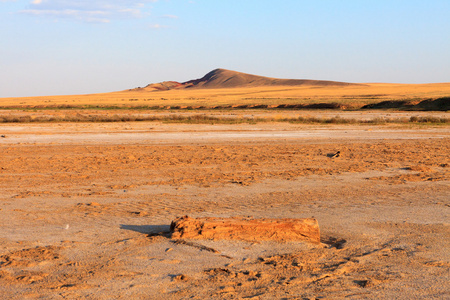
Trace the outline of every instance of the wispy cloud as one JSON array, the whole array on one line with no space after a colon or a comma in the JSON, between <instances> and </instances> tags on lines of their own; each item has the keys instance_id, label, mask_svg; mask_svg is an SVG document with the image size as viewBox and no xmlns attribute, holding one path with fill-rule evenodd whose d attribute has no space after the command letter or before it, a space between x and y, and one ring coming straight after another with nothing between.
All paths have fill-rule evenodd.
<instances>
[{"instance_id":1,"label":"wispy cloud","mask_svg":"<svg viewBox=\"0 0 450 300\"><path fill-rule=\"evenodd\" d=\"M174 19L178 19L178 16L174 15L163 15L163 18Z\"/></svg>"},{"instance_id":2,"label":"wispy cloud","mask_svg":"<svg viewBox=\"0 0 450 300\"><path fill-rule=\"evenodd\" d=\"M130 19L143 18L149 15L146 5L149 3L157 2L159 0L116 0L112 1L100 0L34 0L29 3L29 8L21 11L21 13L31 15L49 17L57 19L61 18L72 19L87 22L100 22L104 23L119 19Z\"/></svg>"},{"instance_id":3,"label":"wispy cloud","mask_svg":"<svg viewBox=\"0 0 450 300\"><path fill-rule=\"evenodd\" d=\"M148 28L153 29L163 29L168 28L170 27L165 25L159 24L153 24L148 26L150 27Z\"/></svg>"}]
</instances>

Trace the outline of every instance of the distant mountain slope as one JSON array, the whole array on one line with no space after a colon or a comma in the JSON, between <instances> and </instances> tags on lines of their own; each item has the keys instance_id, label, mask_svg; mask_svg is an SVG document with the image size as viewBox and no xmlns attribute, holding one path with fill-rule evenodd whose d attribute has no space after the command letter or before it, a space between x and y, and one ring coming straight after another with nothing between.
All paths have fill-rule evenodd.
<instances>
[{"instance_id":1,"label":"distant mountain slope","mask_svg":"<svg viewBox=\"0 0 450 300\"><path fill-rule=\"evenodd\" d=\"M182 84L187 87L221 88L244 87L274 86L294 86L303 85L326 86L345 86L352 85L352 83L329 81L314 80L294 79L280 79L254 75L223 69L215 69L199 79L188 81Z\"/></svg>"},{"instance_id":2,"label":"distant mountain slope","mask_svg":"<svg viewBox=\"0 0 450 300\"><path fill-rule=\"evenodd\" d=\"M226 88L249 87L280 86L299 86L303 85L312 86L344 86L357 85L361 86L362 84L332 81L297 79L282 79L260 76L218 68L208 73L200 79L196 79L180 83L175 81L168 81L150 84L143 88L139 88L133 89L134 91L138 90L149 91L155 90L156 91L176 89L195 88L208 88L215 89Z\"/></svg>"}]
</instances>

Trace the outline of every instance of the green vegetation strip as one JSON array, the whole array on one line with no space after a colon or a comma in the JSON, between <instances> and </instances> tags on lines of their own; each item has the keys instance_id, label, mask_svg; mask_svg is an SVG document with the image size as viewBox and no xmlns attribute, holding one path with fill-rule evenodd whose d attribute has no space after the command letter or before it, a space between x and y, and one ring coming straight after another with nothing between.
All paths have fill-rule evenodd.
<instances>
[{"instance_id":1,"label":"green vegetation strip","mask_svg":"<svg viewBox=\"0 0 450 300\"><path fill-rule=\"evenodd\" d=\"M61 123L68 122L72 123L79 122L156 122L173 123L196 124L239 124L246 123L253 124L267 122L280 122L291 123L314 124L408 124L414 123L419 124L450 124L450 118L427 116L421 117L413 116L409 118L375 118L367 120L363 120L350 118L342 118L338 116L330 118L302 117L290 118L274 118L270 117L266 118L232 117L218 117L201 115L185 116L181 115L161 116L153 116L113 115L109 116L87 115L79 114L75 116L65 116L61 117L51 116L41 116L37 117L27 116L0 116L0 123Z\"/></svg>"},{"instance_id":2,"label":"green vegetation strip","mask_svg":"<svg viewBox=\"0 0 450 300\"><path fill-rule=\"evenodd\" d=\"M372 109L412 111L450 111L450 97L442 97L434 99L416 99L394 100L386 100L365 105L359 104L353 101L353 103L331 102L305 103L279 104L274 105L260 104L220 105L157 105L153 106L145 105L56 105L42 105L28 106L24 105L12 106L0 106L0 109L5 110L42 111L43 110L245 110L249 109L280 110L319 110L323 109L338 110L359 110ZM139 99L129 99L134 101Z\"/></svg>"}]
</instances>

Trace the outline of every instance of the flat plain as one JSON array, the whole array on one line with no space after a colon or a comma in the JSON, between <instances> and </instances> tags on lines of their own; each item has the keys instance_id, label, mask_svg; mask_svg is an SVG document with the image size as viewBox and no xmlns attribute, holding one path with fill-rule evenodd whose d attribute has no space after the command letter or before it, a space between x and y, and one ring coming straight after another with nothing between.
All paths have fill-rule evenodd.
<instances>
[{"instance_id":1,"label":"flat plain","mask_svg":"<svg viewBox=\"0 0 450 300\"><path fill-rule=\"evenodd\" d=\"M332 86L268 86L221 88L190 89L159 91L140 89L133 89L111 93L79 95L49 96L10 98L0 98L0 107L14 106L19 107L31 107L36 106L41 107L64 106L88 106L93 105L106 107L110 106L131 107L145 106L174 107L204 107L211 108L216 106L271 105L330 103L336 102L349 107L359 107L368 104L392 100L413 100L444 97L450 95L450 83L420 84L397 84L370 83L362 85L336 87Z\"/></svg>"},{"instance_id":2,"label":"flat plain","mask_svg":"<svg viewBox=\"0 0 450 300\"><path fill-rule=\"evenodd\" d=\"M1 128L0 211L0 277L2 298L104 299L121 298L181 299L186 298L228 299L247 298L259 299L348 298L413 298L441 299L449 296L449 172L450 133L448 126L387 124L381 125L316 125L265 122L256 124L169 124L158 122L112 123L37 123L1 124ZM317 245L300 242L259 242L208 240L179 243L166 234L173 219L184 215L194 217L317 218L322 234L322 243ZM340 157L329 157L338 150ZM316 110L304 114L322 114Z\"/></svg>"},{"instance_id":3,"label":"flat plain","mask_svg":"<svg viewBox=\"0 0 450 300\"><path fill-rule=\"evenodd\" d=\"M449 211L450 207L450 132L447 111L338 110L235 109L234 105L338 103L356 107L386 100L420 100L448 96L450 84L413 85L415 86L372 84L363 86L331 87L275 87L154 91L133 90L107 94L1 99L0 148L0 297L6 299L339 299L442 299L450 297ZM173 239L168 232L172 220L185 215L197 217L281 218L316 218L321 232L321 242L317 244L300 241L197 240ZM178 106L179 110L169 109L144 109L136 106ZM135 117L147 117L147 121L131 122ZM218 105L232 108L207 110ZM433 122L411 122L422 118Z\"/></svg>"}]
</instances>

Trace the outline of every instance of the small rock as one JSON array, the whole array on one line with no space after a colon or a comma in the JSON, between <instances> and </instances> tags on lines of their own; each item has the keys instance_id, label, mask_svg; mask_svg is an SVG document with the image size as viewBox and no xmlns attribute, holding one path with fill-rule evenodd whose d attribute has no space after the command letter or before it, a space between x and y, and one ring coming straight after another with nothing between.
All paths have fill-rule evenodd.
<instances>
[{"instance_id":1,"label":"small rock","mask_svg":"<svg viewBox=\"0 0 450 300\"><path fill-rule=\"evenodd\" d=\"M340 151L336 151L338 152L332 153L327 154L327 157L332 158L336 158L340 156Z\"/></svg>"},{"instance_id":2,"label":"small rock","mask_svg":"<svg viewBox=\"0 0 450 300\"><path fill-rule=\"evenodd\" d=\"M367 280L355 280L354 283L355 283L361 287L364 288L368 285L369 281Z\"/></svg>"},{"instance_id":3,"label":"small rock","mask_svg":"<svg viewBox=\"0 0 450 300\"><path fill-rule=\"evenodd\" d=\"M225 287L227 286L224 286L220 287L221 291L219 292L224 293L236 292L235 291L235 289L231 286Z\"/></svg>"},{"instance_id":4,"label":"small rock","mask_svg":"<svg viewBox=\"0 0 450 300\"><path fill-rule=\"evenodd\" d=\"M188 276L187 276L183 274L180 274L175 276L171 279L174 281L184 281L188 280Z\"/></svg>"}]
</instances>

